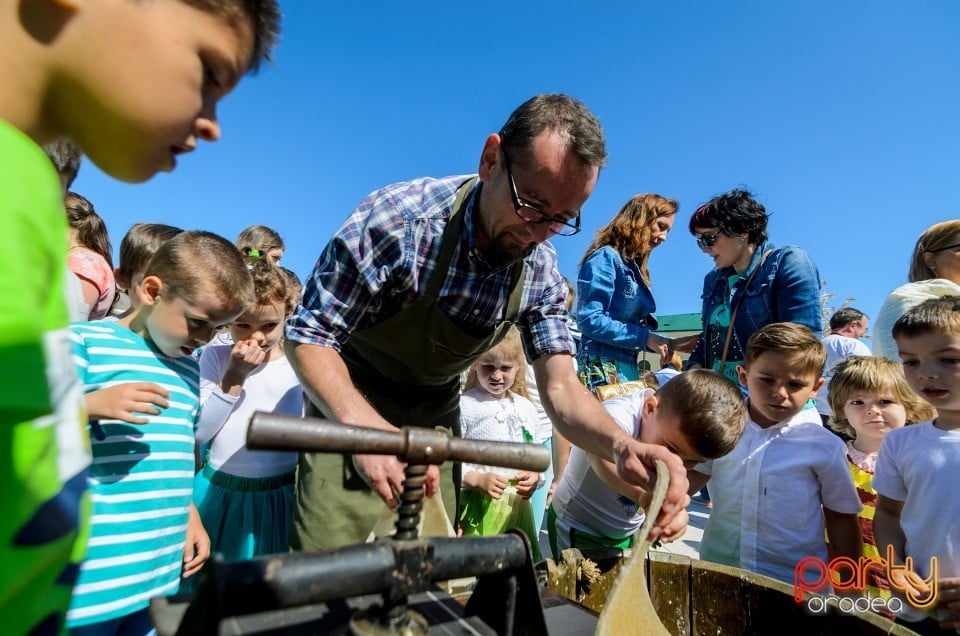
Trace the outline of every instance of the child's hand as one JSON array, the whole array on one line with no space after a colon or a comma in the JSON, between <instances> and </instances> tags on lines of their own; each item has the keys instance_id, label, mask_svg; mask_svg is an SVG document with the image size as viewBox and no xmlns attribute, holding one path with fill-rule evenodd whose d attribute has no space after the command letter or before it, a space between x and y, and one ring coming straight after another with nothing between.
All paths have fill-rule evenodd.
<instances>
[{"instance_id":1,"label":"child's hand","mask_svg":"<svg viewBox=\"0 0 960 636\"><path fill-rule=\"evenodd\" d=\"M197 573L202 567L211 554L211 542L208 535L203 526L198 511L192 502L189 509L189 515L187 527L187 539L184 551L182 578L187 578Z\"/></svg>"},{"instance_id":2,"label":"child's hand","mask_svg":"<svg viewBox=\"0 0 960 636\"><path fill-rule=\"evenodd\" d=\"M167 408L169 393L159 385L147 382L132 382L113 386L86 394L85 402L89 417L93 419L114 419L136 424L148 424L148 418L133 414L138 413L158 416L161 408Z\"/></svg>"},{"instance_id":3,"label":"child's hand","mask_svg":"<svg viewBox=\"0 0 960 636\"><path fill-rule=\"evenodd\" d=\"M671 522L666 525L659 537L661 543L670 543L678 539L684 535L688 526L689 520L689 516L685 507L673 518ZM687 503L689 506L689 496L687 496Z\"/></svg>"},{"instance_id":4,"label":"child's hand","mask_svg":"<svg viewBox=\"0 0 960 636\"><path fill-rule=\"evenodd\" d=\"M539 473L533 473L524 471L516 474L513 479L516 483L515 486L518 494L522 499L529 500L538 486L540 477Z\"/></svg>"},{"instance_id":5,"label":"child's hand","mask_svg":"<svg viewBox=\"0 0 960 636\"><path fill-rule=\"evenodd\" d=\"M257 342L253 340L246 340L235 343L232 349L227 372L239 375L245 377L254 371L265 360L266 354Z\"/></svg>"},{"instance_id":6,"label":"child's hand","mask_svg":"<svg viewBox=\"0 0 960 636\"><path fill-rule=\"evenodd\" d=\"M494 472L485 472L479 478L479 489L495 500L500 500L507 486L507 480L500 475Z\"/></svg>"},{"instance_id":7,"label":"child's hand","mask_svg":"<svg viewBox=\"0 0 960 636\"><path fill-rule=\"evenodd\" d=\"M911 570L896 568L889 572L889 579L891 587L899 597L912 606L914 605L911 600L923 603L928 600L932 590L921 578L918 574Z\"/></svg>"}]
</instances>

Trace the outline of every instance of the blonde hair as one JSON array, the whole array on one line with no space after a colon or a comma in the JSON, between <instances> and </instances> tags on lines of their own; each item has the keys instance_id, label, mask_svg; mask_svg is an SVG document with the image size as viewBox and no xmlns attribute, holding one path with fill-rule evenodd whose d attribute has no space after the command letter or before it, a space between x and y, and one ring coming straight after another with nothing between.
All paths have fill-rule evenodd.
<instances>
[{"instance_id":1,"label":"blonde hair","mask_svg":"<svg viewBox=\"0 0 960 636\"><path fill-rule=\"evenodd\" d=\"M908 425L933 419L935 410L909 387L900 364L882 356L852 356L842 361L836 366L828 388L828 401L833 413L829 421L830 428L855 439L857 433L844 414L844 406L853 396L865 393L890 396L905 408Z\"/></svg>"},{"instance_id":2,"label":"blonde hair","mask_svg":"<svg viewBox=\"0 0 960 636\"><path fill-rule=\"evenodd\" d=\"M662 216L674 216L680 207L675 199L668 199L656 194L638 194L633 197L623 206L609 223L597 232L582 261L581 267L589 256L602 247L611 246L623 259L636 261L645 284L650 285L650 278L647 264L651 249L649 244L652 224L655 219Z\"/></svg>"},{"instance_id":3,"label":"blonde hair","mask_svg":"<svg viewBox=\"0 0 960 636\"><path fill-rule=\"evenodd\" d=\"M817 378L821 377L826 360L826 348L808 327L795 323L782 322L768 324L750 336L746 348L743 365L747 370L763 353L772 352L798 365L804 374L816 374Z\"/></svg>"},{"instance_id":4,"label":"blonde hair","mask_svg":"<svg viewBox=\"0 0 960 636\"><path fill-rule=\"evenodd\" d=\"M501 341L479 356L469 369L464 387L465 391L479 385L476 367L486 359L499 356L514 361L517 367L517 374L514 382L508 389L507 394L512 393L529 399L526 380L526 361L523 349L521 336L519 331L515 326L511 326Z\"/></svg>"},{"instance_id":5,"label":"blonde hair","mask_svg":"<svg viewBox=\"0 0 960 636\"><path fill-rule=\"evenodd\" d=\"M927 252L937 251L960 239L960 220L952 220L935 224L924 231L918 239L911 260L908 278L910 283L939 277L925 262L923 256Z\"/></svg>"}]
</instances>

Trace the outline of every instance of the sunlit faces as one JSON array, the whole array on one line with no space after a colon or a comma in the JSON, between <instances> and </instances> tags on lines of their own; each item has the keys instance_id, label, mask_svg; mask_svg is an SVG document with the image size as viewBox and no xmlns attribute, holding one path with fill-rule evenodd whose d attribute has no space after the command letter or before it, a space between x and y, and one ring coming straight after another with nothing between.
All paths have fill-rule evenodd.
<instances>
[{"instance_id":1,"label":"sunlit faces","mask_svg":"<svg viewBox=\"0 0 960 636\"><path fill-rule=\"evenodd\" d=\"M923 258L926 265L933 271L937 278L946 279L956 283L960 284L960 235L956 235L949 241L945 247L933 252L924 252Z\"/></svg>"},{"instance_id":2,"label":"sunlit faces","mask_svg":"<svg viewBox=\"0 0 960 636\"><path fill-rule=\"evenodd\" d=\"M595 187L599 171L597 166L585 166L581 160L567 150L567 144L562 136L553 131L545 131L535 138L527 151L511 157L511 169L520 199L552 218L561 221L569 221L575 217ZM484 184L480 196L480 212L475 218L478 245L487 260L495 267L517 262L532 252L536 245L553 236L547 224L528 223L517 215L498 135L491 135L486 141L480 162L479 175Z\"/></svg>"},{"instance_id":3,"label":"sunlit faces","mask_svg":"<svg viewBox=\"0 0 960 636\"><path fill-rule=\"evenodd\" d=\"M666 241L668 234L674 224L675 215L670 215L666 216L657 216L650 224L650 233L649 247L651 250Z\"/></svg>"},{"instance_id":4,"label":"sunlit faces","mask_svg":"<svg viewBox=\"0 0 960 636\"><path fill-rule=\"evenodd\" d=\"M823 381L818 372L805 371L799 363L775 352L768 351L761 354L746 368L742 366L738 367L738 373L741 384L748 388L750 417L762 427L768 427L792 417L801 411L808 399L814 398Z\"/></svg>"},{"instance_id":5,"label":"sunlit faces","mask_svg":"<svg viewBox=\"0 0 960 636\"><path fill-rule=\"evenodd\" d=\"M938 410L939 418L946 416L954 423L960 423L960 362L960 336L942 333L932 333L913 337L905 337L901 336L896 339L906 379L912 389Z\"/></svg>"},{"instance_id":6,"label":"sunlit faces","mask_svg":"<svg viewBox=\"0 0 960 636\"><path fill-rule=\"evenodd\" d=\"M63 84L64 98L50 102L64 105L53 113L60 133L69 135L102 170L121 180L135 182L146 180L159 171L173 170L176 155L194 150L198 139L215 142L220 136L215 107L247 71L254 37L247 21L232 26L212 14L177 0L157 0L150 2L83 2L63 29L59 43L70 62L64 74L72 80ZM102 55L88 55L93 42Z\"/></svg>"},{"instance_id":7,"label":"sunlit faces","mask_svg":"<svg viewBox=\"0 0 960 636\"><path fill-rule=\"evenodd\" d=\"M208 343L216 333L228 327L239 316L241 308L225 301L213 290L200 290L196 295L196 300L191 303L182 298L165 293L162 282L155 276L146 276L141 285L140 297L141 309L120 322L149 340L164 354L171 357L190 356L198 348Z\"/></svg>"},{"instance_id":8,"label":"sunlit faces","mask_svg":"<svg viewBox=\"0 0 960 636\"><path fill-rule=\"evenodd\" d=\"M513 384L516 378L519 368L518 362L501 349L495 348L479 358L475 364L478 382L483 389L493 397L498 398L503 397Z\"/></svg>"},{"instance_id":9,"label":"sunlit faces","mask_svg":"<svg viewBox=\"0 0 960 636\"><path fill-rule=\"evenodd\" d=\"M289 316L285 315L285 306L283 302L279 302L271 304L258 305L242 313L229 328L234 342L238 343L244 341L252 340L268 355L267 359L272 360L282 354L282 349L275 347L282 339L285 320Z\"/></svg>"},{"instance_id":10,"label":"sunlit faces","mask_svg":"<svg viewBox=\"0 0 960 636\"><path fill-rule=\"evenodd\" d=\"M892 393L865 393L853 394L843 406L843 415L856 432L857 443L872 451L878 449L883 437L890 431L904 426L906 422L906 411L904 406L898 402Z\"/></svg>"},{"instance_id":11,"label":"sunlit faces","mask_svg":"<svg viewBox=\"0 0 960 636\"><path fill-rule=\"evenodd\" d=\"M664 409L660 408L657 396L650 396L644 401L642 409L642 424L640 434L640 442L659 445L667 448L682 459L686 468L691 468L707 459L695 450L693 446L681 430L678 418Z\"/></svg>"},{"instance_id":12,"label":"sunlit faces","mask_svg":"<svg viewBox=\"0 0 960 636\"><path fill-rule=\"evenodd\" d=\"M695 235L698 239L702 237L713 239L713 244L700 249L713 259L715 268L720 269L732 266L738 272L744 271L749 264L751 255L745 235L733 237L727 235L715 228L697 228Z\"/></svg>"}]
</instances>

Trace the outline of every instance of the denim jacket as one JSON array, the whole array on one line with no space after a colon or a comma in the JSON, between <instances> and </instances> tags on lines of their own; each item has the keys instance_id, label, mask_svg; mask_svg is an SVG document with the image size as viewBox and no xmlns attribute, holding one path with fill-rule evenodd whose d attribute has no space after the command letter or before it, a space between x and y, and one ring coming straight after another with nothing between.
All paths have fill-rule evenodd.
<instances>
[{"instance_id":1,"label":"denim jacket","mask_svg":"<svg viewBox=\"0 0 960 636\"><path fill-rule=\"evenodd\" d=\"M635 262L624 260L614 248L607 246L597 250L588 257L581 267L578 279L578 301L577 322L582 333L581 352L588 355L597 355L629 363L636 363L638 352L645 349L649 331L656 328L658 324L652 314L655 310L655 302L650 290L641 277L639 268Z\"/></svg>"},{"instance_id":2,"label":"denim jacket","mask_svg":"<svg viewBox=\"0 0 960 636\"><path fill-rule=\"evenodd\" d=\"M735 318L734 329L738 341L744 352L750 335L768 324L779 322L792 322L807 326L819 337L822 329L820 277L816 265L803 249L793 246L775 248L769 241L758 246L744 275L733 285L736 291L732 303L736 303L740 295L744 294ZM704 328L716 307L723 304L727 278L734 273L732 268L713 269L705 278L702 297L702 319ZM688 363L707 367L704 336L701 337ZM750 275L759 267L748 288L743 289Z\"/></svg>"}]
</instances>

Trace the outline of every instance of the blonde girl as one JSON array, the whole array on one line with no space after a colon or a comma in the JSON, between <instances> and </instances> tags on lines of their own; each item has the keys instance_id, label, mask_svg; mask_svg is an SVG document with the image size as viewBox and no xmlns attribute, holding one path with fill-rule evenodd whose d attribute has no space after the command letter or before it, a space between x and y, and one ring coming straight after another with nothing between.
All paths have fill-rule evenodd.
<instances>
[{"instance_id":1,"label":"blonde girl","mask_svg":"<svg viewBox=\"0 0 960 636\"><path fill-rule=\"evenodd\" d=\"M851 356L834 368L835 373L829 385L828 400L833 412L830 422L831 428L852 438L847 444L847 460L864 509L859 514L865 557L880 558L874 536L873 523L877 494L872 485L878 451L885 435L892 430L934 418L933 408L915 394L906 382L901 364L880 356ZM879 568L869 570L866 592L873 597L889 598L890 593L885 571Z\"/></svg>"},{"instance_id":2,"label":"blonde girl","mask_svg":"<svg viewBox=\"0 0 960 636\"><path fill-rule=\"evenodd\" d=\"M228 561L287 551L297 454L292 452L250 451L244 445L251 415L256 411L301 415L302 411L302 389L284 354L282 340L284 325L296 303L287 274L264 258L248 258L247 263L254 281L256 302L235 320L230 328L234 344L208 346L203 350L200 360L201 382L201 408L197 434L197 445L210 443L208 456L194 483L194 500L210 537L213 551L221 553Z\"/></svg>"},{"instance_id":3,"label":"blonde girl","mask_svg":"<svg viewBox=\"0 0 960 636\"><path fill-rule=\"evenodd\" d=\"M534 443L539 419L536 408L526 395L525 360L519 332L512 327L501 342L479 357L469 370L465 388L460 401L462 438ZM464 463L462 470L461 512L460 521L464 536L500 534L510 528L521 528L530 537L535 557L539 560L538 540L530 498L542 484L540 473Z\"/></svg>"}]
</instances>

